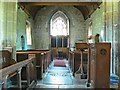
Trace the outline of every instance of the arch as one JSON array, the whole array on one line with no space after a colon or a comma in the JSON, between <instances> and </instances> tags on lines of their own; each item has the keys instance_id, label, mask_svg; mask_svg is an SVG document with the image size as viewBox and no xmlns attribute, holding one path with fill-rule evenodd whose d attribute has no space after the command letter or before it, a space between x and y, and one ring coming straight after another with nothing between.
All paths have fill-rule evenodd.
<instances>
[{"instance_id":1,"label":"arch","mask_svg":"<svg viewBox=\"0 0 120 90\"><path fill-rule=\"evenodd\" d=\"M57 57L62 58L66 58L68 57L67 54L68 51L67 51L69 47L69 20L68 18L62 11L58 10L57 12L53 14L50 20L50 34L51 38L50 36L51 40L51 50L53 54L51 55L53 55L52 58L56 58ZM61 54L59 53L60 51L61 53Z\"/></svg>"},{"instance_id":2,"label":"arch","mask_svg":"<svg viewBox=\"0 0 120 90\"><path fill-rule=\"evenodd\" d=\"M69 20L67 16L61 11L60 10L56 12L52 17L50 21L50 35L55 36L64 35L65 36L69 35Z\"/></svg>"}]
</instances>

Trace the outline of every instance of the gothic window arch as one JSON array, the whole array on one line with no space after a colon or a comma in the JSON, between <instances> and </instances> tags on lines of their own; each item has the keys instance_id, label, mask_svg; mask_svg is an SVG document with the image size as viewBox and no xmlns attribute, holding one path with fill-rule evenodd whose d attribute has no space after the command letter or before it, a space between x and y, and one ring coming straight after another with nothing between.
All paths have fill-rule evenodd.
<instances>
[{"instance_id":1,"label":"gothic window arch","mask_svg":"<svg viewBox=\"0 0 120 90\"><path fill-rule=\"evenodd\" d=\"M67 16L62 12L60 11L58 11L52 16L50 26L51 27L50 30L50 35L55 36L60 36L64 35L65 36L69 35L69 20Z\"/></svg>"},{"instance_id":2,"label":"gothic window arch","mask_svg":"<svg viewBox=\"0 0 120 90\"><path fill-rule=\"evenodd\" d=\"M58 11L52 16L50 24L50 29L51 43L51 47L58 48L65 48L69 47L69 20L67 16L61 11Z\"/></svg>"},{"instance_id":3,"label":"gothic window arch","mask_svg":"<svg viewBox=\"0 0 120 90\"><path fill-rule=\"evenodd\" d=\"M67 54L68 51L67 51L69 47L69 20L67 16L61 11L57 11L52 17L50 21L50 30L51 44L51 48L53 55L52 53L53 57L52 55L53 58L58 57L67 58L68 57Z\"/></svg>"},{"instance_id":4,"label":"gothic window arch","mask_svg":"<svg viewBox=\"0 0 120 90\"><path fill-rule=\"evenodd\" d=\"M32 34L31 36L32 32L31 23L28 21L26 21L26 31L27 41L27 45L32 45Z\"/></svg>"}]
</instances>

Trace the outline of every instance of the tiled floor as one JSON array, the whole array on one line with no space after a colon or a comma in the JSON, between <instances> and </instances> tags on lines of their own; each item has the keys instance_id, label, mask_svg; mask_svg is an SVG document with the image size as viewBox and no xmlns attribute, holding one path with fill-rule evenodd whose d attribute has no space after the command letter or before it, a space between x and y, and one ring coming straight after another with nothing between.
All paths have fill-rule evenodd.
<instances>
[{"instance_id":1,"label":"tiled floor","mask_svg":"<svg viewBox=\"0 0 120 90\"><path fill-rule=\"evenodd\" d=\"M87 80L85 79L81 79L77 80L72 74L67 61L65 59L66 67L54 67L54 63L52 62L44 76L42 80L39 80L36 86L36 88L47 88L51 89L49 88L54 89L61 89L74 88L72 89L77 88L88 88L86 85Z\"/></svg>"}]
</instances>

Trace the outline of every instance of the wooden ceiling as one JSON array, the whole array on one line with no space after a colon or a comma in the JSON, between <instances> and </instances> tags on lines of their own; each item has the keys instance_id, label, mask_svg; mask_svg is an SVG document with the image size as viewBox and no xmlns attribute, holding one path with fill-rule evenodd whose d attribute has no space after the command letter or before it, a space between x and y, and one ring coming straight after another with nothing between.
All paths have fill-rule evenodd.
<instances>
[{"instance_id":1,"label":"wooden ceiling","mask_svg":"<svg viewBox=\"0 0 120 90\"><path fill-rule=\"evenodd\" d=\"M98 7L99 9L99 5L102 3L100 2L20 2L18 3L21 8L31 17L34 19L37 12L42 8L46 6L52 5L67 6L73 6L82 12L82 13L84 17L84 19L88 19L86 18L90 17L90 16Z\"/></svg>"}]
</instances>

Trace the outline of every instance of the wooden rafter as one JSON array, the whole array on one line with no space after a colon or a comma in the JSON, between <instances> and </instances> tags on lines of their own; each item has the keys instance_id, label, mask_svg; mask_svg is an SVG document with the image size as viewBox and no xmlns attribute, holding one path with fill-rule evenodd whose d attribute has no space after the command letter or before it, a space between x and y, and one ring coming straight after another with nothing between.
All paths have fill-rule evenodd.
<instances>
[{"instance_id":1,"label":"wooden rafter","mask_svg":"<svg viewBox=\"0 0 120 90\"><path fill-rule=\"evenodd\" d=\"M84 6L92 5L96 5L96 2L32 2L30 3L26 3L27 6L34 6L47 5L69 5L67 6L71 5L75 5Z\"/></svg>"}]
</instances>

